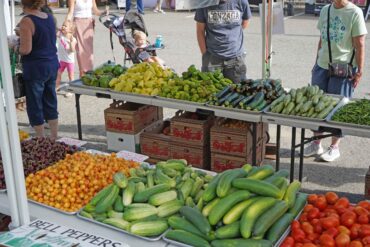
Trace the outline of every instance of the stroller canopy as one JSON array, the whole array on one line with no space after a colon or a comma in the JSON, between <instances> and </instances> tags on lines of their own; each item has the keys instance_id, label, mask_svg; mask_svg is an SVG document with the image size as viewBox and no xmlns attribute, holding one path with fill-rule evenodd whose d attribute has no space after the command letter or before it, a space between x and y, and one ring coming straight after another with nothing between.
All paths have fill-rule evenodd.
<instances>
[{"instance_id":1,"label":"stroller canopy","mask_svg":"<svg viewBox=\"0 0 370 247\"><path fill-rule=\"evenodd\" d=\"M131 10L127 12L124 17L124 21L125 27L131 28L132 32L136 30L144 32L148 37L148 33L144 22L143 16L136 11L135 10Z\"/></svg>"}]
</instances>

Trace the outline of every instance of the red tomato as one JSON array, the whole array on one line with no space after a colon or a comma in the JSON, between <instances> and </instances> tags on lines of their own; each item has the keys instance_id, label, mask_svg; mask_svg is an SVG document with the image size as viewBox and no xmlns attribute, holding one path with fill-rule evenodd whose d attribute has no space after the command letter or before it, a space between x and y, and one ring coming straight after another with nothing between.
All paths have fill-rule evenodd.
<instances>
[{"instance_id":1,"label":"red tomato","mask_svg":"<svg viewBox=\"0 0 370 247\"><path fill-rule=\"evenodd\" d=\"M315 206L322 211L327 207L327 202L325 196L320 195L319 197L318 195L318 198L315 203Z\"/></svg>"},{"instance_id":2,"label":"red tomato","mask_svg":"<svg viewBox=\"0 0 370 247\"><path fill-rule=\"evenodd\" d=\"M339 199L338 195L334 192L327 192L325 195L326 200L328 203L329 204L334 205L337 201Z\"/></svg>"},{"instance_id":3,"label":"red tomato","mask_svg":"<svg viewBox=\"0 0 370 247\"><path fill-rule=\"evenodd\" d=\"M363 224L365 225L361 225L358 232L359 237L363 238L369 236L370 236L370 225L368 224Z\"/></svg>"},{"instance_id":4,"label":"red tomato","mask_svg":"<svg viewBox=\"0 0 370 247\"><path fill-rule=\"evenodd\" d=\"M363 247L362 243L360 241L356 240L355 241L351 241L349 247Z\"/></svg>"},{"instance_id":5,"label":"red tomato","mask_svg":"<svg viewBox=\"0 0 370 247\"><path fill-rule=\"evenodd\" d=\"M319 234L315 233L310 233L308 234L307 235L307 239L313 242L314 241L318 239L319 238Z\"/></svg>"},{"instance_id":6,"label":"red tomato","mask_svg":"<svg viewBox=\"0 0 370 247\"><path fill-rule=\"evenodd\" d=\"M360 206L356 206L354 209L354 212L358 215L369 215L369 211L366 209Z\"/></svg>"},{"instance_id":7,"label":"red tomato","mask_svg":"<svg viewBox=\"0 0 370 247\"><path fill-rule=\"evenodd\" d=\"M348 235L344 233L341 233L337 235L335 239L336 245L338 247L347 247L350 243L351 239L350 239L349 235Z\"/></svg>"},{"instance_id":8,"label":"red tomato","mask_svg":"<svg viewBox=\"0 0 370 247\"><path fill-rule=\"evenodd\" d=\"M327 234L333 237L334 238L339 234L339 230L337 228L333 227L331 228L330 228L323 233L323 234Z\"/></svg>"},{"instance_id":9,"label":"red tomato","mask_svg":"<svg viewBox=\"0 0 370 247\"><path fill-rule=\"evenodd\" d=\"M314 205L310 204L308 204L304 207L303 212L307 212L305 213L309 212L313 207L314 209Z\"/></svg>"},{"instance_id":10,"label":"red tomato","mask_svg":"<svg viewBox=\"0 0 370 247\"><path fill-rule=\"evenodd\" d=\"M294 247L294 243L295 243L294 239L292 237L288 236L283 242L280 247Z\"/></svg>"},{"instance_id":11,"label":"red tomato","mask_svg":"<svg viewBox=\"0 0 370 247\"><path fill-rule=\"evenodd\" d=\"M303 243L295 243L294 247L303 247Z\"/></svg>"},{"instance_id":12,"label":"red tomato","mask_svg":"<svg viewBox=\"0 0 370 247\"><path fill-rule=\"evenodd\" d=\"M340 225L342 226L338 226L337 228L340 233L344 233L348 235L352 234L351 233L351 232L347 227Z\"/></svg>"},{"instance_id":13,"label":"red tomato","mask_svg":"<svg viewBox=\"0 0 370 247\"><path fill-rule=\"evenodd\" d=\"M320 241L320 245L324 247L334 247L335 245L335 241L332 236L331 236L327 234L322 234L319 239Z\"/></svg>"},{"instance_id":14,"label":"red tomato","mask_svg":"<svg viewBox=\"0 0 370 247\"><path fill-rule=\"evenodd\" d=\"M303 222L301 225L302 230L307 234L314 233L314 229L312 225L308 222Z\"/></svg>"},{"instance_id":15,"label":"red tomato","mask_svg":"<svg viewBox=\"0 0 370 247\"><path fill-rule=\"evenodd\" d=\"M308 216L307 214L309 220L311 220L319 217L320 211L318 208L314 208L312 209L308 212Z\"/></svg>"},{"instance_id":16,"label":"red tomato","mask_svg":"<svg viewBox=\"0 0 370 247\"><path fill-rule=\"evenodd\" d=\"M359 232L361 225L356 223L355 224L354 223L350 229L351 233L351 235L350 233L351 239L355 239L359 236Z\"/></svg>"},{"instance_id":17,"label":"red tomato","mask_svg":"<svg viewBox=\"0 0 370 247\"><path fill-rule=\"evenodd\" d=\"M292 231L294 229L300 229L301 228L301 224L296 220L294 220L291 224Z\"/></svg>"},{"instance_id":18,"label":"red tomato","mask_svg":"<svg viewBox=\"0 0 370 247\"><path fill-rule=\"evenodd\" d=\"M315 204L316 200L317 200L318 196L317 194L310 194L307 199L308 203L313 204Z\"/></svg>"},{"instance_id":19,"label":"red tomato","mask_svg":"<svg viewBox=\"0 0 370 247\"><path fill-rule=\"evenodd\" d=\"M366 201L361 201L356 205L359 206L360 206L368 210L370 210L370 202Z\"/></svg>"},{"instance_id":20,"label":"red tomato","mask_svg":"<svg viewBox=\"0 0 370 247\"><path fill-rule=\"evenodd\" d=\"M312 243L307 243L303 244L303 247L316 247L316 245Z\"/></svg>"},{"instance_id":21,"label":"red tomato","mask_svg":"<svg viewBox=\"0 0 370 247\"><path fill-rule=\"evenodd\" d=\"M324 229L334 228L338 226L339 226L339 222L338 218L330 216L325 218L320 219L321 224Z\"/></svg>"},{"instance_id":22,"label":"red tomato","mask_svg":"<svg viewBox=\"0 0 370 247\"><path fill-rule=\"evenodd\" d=\"M311 223L314 228L314 232L320 234L322 233L323 229L321 225L321 223L319 219L313 219L311 222Z\"/></svg>"},{"instance_id":23,"label":"red tomato","mask_svg":"<svg viewBox=\"0 0 370 247\"><path fill-rule=\"evenodd\" d=\"M335 207L336 209L341 208L348 208L349 204L350 204L348 198L344 197L340 197L342 198L339 198L335 204Z\"/></svg>"},{"instance_id":24,"label":"red tomato","mask_svg":"<svg viewBox=\"0 0 370 247\"><path fill-rule=\"evenodd\" d=\"M308 220L308 213L304 212L303 212L300 217L299 220L299 222L303 223L301 222L307 222Z\"/></svg>"},{"instance_id":25,"label":"red tomato","mask_svg":"<svg viewBox=\"0 0 370 247\"><path fill-rule=\"evenodd\" d=\"M367 236L363 238L362 241L363 244L366 245L370 244L370 236Z\"/></svg>"},{"instance_id":26,"label":"red tomato","mask_svg":"<svg viewBox=\"0 0 370 247\"><path fill-rule=\"evenodd\" d=\"M327 216L331 215L332 214L337 214L337 211L333 208L326 208L324 211L324 212L326 215Z\"/></svg>"},{"instance_id":27,"label":"red tomato","mask_svg":"<svg viewBox=\"0 0 370 247\"><path fill-rule=\"evenodd\" d=\"M350 211L346 211L346 212L342 214L340 220L342 225L349 227L351 227L356 221L357 216L356 215L354 212Z\"/></svg>"},{"instance_id":28,"label":"red tomato","mask_svg":"<svg viewBox=\"0 0 370 247\"><path fill-rule=\"evenodd\" d=\"M368 215L364 214L362 214L357 217L357 222L360 224L367 224L369 223L369 219Z\"/></svg>"},{"instance_id":29,"label":"red tomato","mask_svg":"<svg viewBox=\"0 0 370 247\"><path fill-rule=\"evenodd\" d=\"M294 238L295 242L303 242L303 241L306 237L306 236L305 232L301 229L292 229L292 234L290 235Z\"/></svg>"}]
</instances>

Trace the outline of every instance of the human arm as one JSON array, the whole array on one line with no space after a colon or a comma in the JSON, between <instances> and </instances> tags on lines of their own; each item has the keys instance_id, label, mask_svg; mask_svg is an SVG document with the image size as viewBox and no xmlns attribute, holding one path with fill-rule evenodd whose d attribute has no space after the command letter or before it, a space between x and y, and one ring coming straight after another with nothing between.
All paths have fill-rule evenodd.
<instances>
[{"instance_id":1,"label":"human arm","mask_svg":"<svg viewBox=\"0 0 370 247\"><path fill-rule=\"evenodd\" d=\"M66 20L71 20L72 22L73 16L75 5L75 1L77 0L68 0L68 5L69 7L68 12L66 18Z\"/></svg>"},{"instance_id":2,"label":"human arm","mask_svg":"<svg viewBox=\"0 0 370 247\"><path fill-rule=\"evenodd\" d=\"M107 11L100 11L97 6L96 1L97 0L92 0L93 3L92 10L94 14L94 15L99 16L103 15L107 13Z\"/></svg>"},{"instance_id":3,"label":"human arm","mask_svg":"<svg viewBox=\"0 0 370 247\"><path fill-rule=\"evenodd\" d=\"M206 52L206 48L205 31L205 23L197 22L196 25L196 32L198 44L199 47L202 55Z\"/></svg>"},{"instance_id":4,"label":"human arm","mask_svg":"<svg viewBox=\"0 0 370 247\"><path fill-rule=\"evenodd\" d=\"M357 36L352 38L353 45L355 49L355 57L358 68L357 72L355 74L352 79L355 88L357 87L362 77L363 67L364 69L365 51L365 35L360 35L362 36Z\"/></svg>"},{"instance_id":5,"label":"human arm","mask_svg":"<svg viewBox=\"0 0 370 247\"><path fill-rule=\"evenodd\" d=\"M242 28L245 29L249 26L249 20L243 20L242 23Z\"/></svg>"},{"instance_id":6,"label":"human arm","mask_svg":"<svg viewBox=\"0 0 370 247\"><path fill-rule=\"evenodd\" d=\"M77 44L77 40L72 36L72 38L70 40L70 45L69 52L71 53L76 51L76 49L75 49Z\"/></svg>"},{"instance_id":7,"label":"human arm","mask_svg":"<svg viewBox=\"0 0 370 247\"><path fill-rule=\"evenodd\" d=\"M316 56L315 63L317 63L319 50L320 50L322 45L322 42L321 35L318 43L318 46Z\"/></svg>"},{"instance_id":8,"label":"human arm","mask_svg":"<svg viewBox=\"0 0 370 247\"><path fill-rule=\"evenodd\" d=\"M32 50L32 37L34 33L35 27L31 19L26 17L24 17L21 21L19 25L20 42L19 49L19 54L22 55L28 55Z\"/></svg>"},{"instance_id":9,"label":"human arm","mask_svg":"<svg viewBox=\"0 0 370 247\"><path fill-rule=\"evenodd\" d=\"M242 7L242 28L244 29L248 28L249 24L249 21L252 15L251 12L250 8L249 3L247 0L243 0L241 1Z\"/></svg>"}]
</instances>

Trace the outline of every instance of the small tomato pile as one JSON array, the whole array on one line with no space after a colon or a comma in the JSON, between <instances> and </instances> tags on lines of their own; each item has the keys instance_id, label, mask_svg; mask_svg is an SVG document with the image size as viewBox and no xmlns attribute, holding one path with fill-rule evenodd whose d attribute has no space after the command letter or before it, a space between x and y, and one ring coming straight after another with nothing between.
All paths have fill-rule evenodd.
<instances>
[{"instance_id":1,"label":"small tomato pile","mask_svg":"<svg viewBox=\"0 0 370 247\"><path fill-rule=\"evenodd\" d=\"M370 202L362 201L355 205L351 205L349 201L346 197L339 198L337 194L333 192L328 192L324 195L320 195L312 194L308 196L308 203L304 208L299 220L293 221L291 225L291 232L281 245L281 247L313 247L317 246L326 247L370 247L370 226L369 222Z\"/></svg>"}]
</instances>

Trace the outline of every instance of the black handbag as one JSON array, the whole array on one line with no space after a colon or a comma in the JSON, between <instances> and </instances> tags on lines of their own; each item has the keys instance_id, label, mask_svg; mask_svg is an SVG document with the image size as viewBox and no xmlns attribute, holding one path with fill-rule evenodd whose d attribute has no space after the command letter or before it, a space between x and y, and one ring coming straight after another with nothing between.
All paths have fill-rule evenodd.
<instances>
[{"instance_id":1,"label":"black handbag","mask_svg":"<svg viewBox=\"0 0 370 247\"><path fill-rule=\"evenodd\" d=\"M328 72L330 77L349 78L353 76L352 70L353 72L353 67L352 63L355 55L355 49L353 49L352 55L349 63L333 63L332 60L331 48L330 37L329 26L330 28L330 11L332 4L331 4L328 9L327 30L327 39L328 45L329 57Z\"/></svg>"},{"instance_id":2,"label":"black handbag","mask_svg":"<svg viewBox=\"0 0 370 247\"><path fill-rule=\"evenodd\" d=\"M23 73L18 73L14 75L13 79L14 97L16 98L20 98L25 96L25 86L23 78Z\"/></svg>"}]
</instances>

